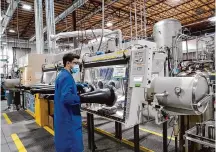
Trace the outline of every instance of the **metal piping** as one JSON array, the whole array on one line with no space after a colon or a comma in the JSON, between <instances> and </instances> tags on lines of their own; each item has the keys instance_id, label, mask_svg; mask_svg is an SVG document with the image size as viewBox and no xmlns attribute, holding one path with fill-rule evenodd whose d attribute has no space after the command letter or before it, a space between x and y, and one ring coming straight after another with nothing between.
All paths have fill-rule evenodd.
<instances>
[{"instance_id":1,"label":"metal piping","mask_svg":"<svg viewBox=\"0 0 216 152\"><path fill-rule=\"evenodd\" d=\"M100 36L102 32L102 29L94 29L96 30L91 30L79 31L65 32L54 35L51 35L51 40L53 40L51 41L56 40L56 41L62 38L77 37L81 35L88 36L95 36L93 35L98 36ZM113 31L106 29L104 29L105 34L106 33L109 33Z\"/></svg>"},{"instance_id":2,"label":"metal piping","mask_svg":"<svg viewBox=\"0 0 216 152\"><path fill-rule=\"evenodd\" d=\"M35 18L35 23L36 39L36 50L38 54L42 54L44 51L44 37L42 29L43 31L43 13L42 0L34 0L34 4Z\"/></svg>"},{"instance_id":3,"label":"metal piping","mask_svg":"<svg viewBox=\"0 0 216 152\"><path fill-rule=\"evenodd\" d=\"M55 35L55 18L54 14L55 16L54 11L54 0L46 0L46 23L48 28L47 31L47 37L48 47L48 51L49 53L53 53L55 52L56 42L57 41L51 41L50 35Z\"/></svg>"},{"instance_id":4,"label":"metal piping","mask_svg":"<svg viewBox=\"0 0 216 152\"><path fill-rule=\"evenodd\" d=\"M5 31L11 19L12 18L15 11L18 5L19 1L17 0L18 1L12 0L11 1L9 5L6 13L5 16L2 21L1 26L2 27L1 29L1 33L2 35Z\"/></svg>"},{"instance_id":5,"label":"metal piping","mask_svg":"<svg viewBox=\"0 0 216 152\"><path fill-rule=\"evenodd\" d=\"M82 34L86 36L93 36L93 34L97 36L101 36L102 34L102 29L97 29L95 30L78 31L68 32L61 33L54 35L52 35L50 36L52 41L56 41L62 38L77 37L80 35L82 35ZM103 35L104 37L114 34L118 34L119 42L119 48L121 51L122 47L122 34L121 30L118 29L113 31L106 29L104 29L104 35Z\"/></svg>"},{"instance_id":6,"label":"metal piping","mask_svg":"<svg viewBox=\"0 0 216 152\"><path fill-rule=\"evenodd\" d=\"M56 24L66 17L67 16L73 12L78 8L85 4L88 0L78 0L78 1L74 3L68 8L58 16L55 18L55 24ZM30 41L34 41L36 37L34 34L29 40ZM43 29L43 33L45 33L47 31L47 27L44 27Z\"/></svg>"},{"instance_id":7,"label":"metal piping","mask_svg":"<svg viewBox=\"0 0 216 152\"><path fill-rule=\"evenodd\" d=\"M99 45L100 42L94 42L96 43L89 44L84 46L80 48L81 47L68 51L66 51L56 54L54 58L56 59L57 58L62 58L63 55L67 53L74 52L84 49L88 48L92 46ZM122 47L122 34L121 30L117 29L119 30L116 30L106 34L104 34L104 37L106 37L110 35L118 33L116 34L118 34L119 42L119 48L121 51ZM69 33L74 33L72 32L66 32ZM105 43L107 42L103 42L101 43ZM70 37L69 35L66 36Z\"/></svg>"},{"instance_id":8,"label":"metal piping","mask_svg":"<svg viewBox=\"0 0 216 152\"><path fill-rule=\"evenodd\" d=\"M198 36L196 36L196 60L198 60Z\"/></svg>"},{"instance_id":9,"label":"metal piping","mask_svg":"<svg viewBox=\"0 0 216 152\"><path fill-rule=\"evenodd\" d=\"M186 53L187 53L186 55L187 59L186 57L187 61L189 58L189 56L188 52L189 54L188 45L188 39L186 37Z\"/></svg>"}]
</instances>

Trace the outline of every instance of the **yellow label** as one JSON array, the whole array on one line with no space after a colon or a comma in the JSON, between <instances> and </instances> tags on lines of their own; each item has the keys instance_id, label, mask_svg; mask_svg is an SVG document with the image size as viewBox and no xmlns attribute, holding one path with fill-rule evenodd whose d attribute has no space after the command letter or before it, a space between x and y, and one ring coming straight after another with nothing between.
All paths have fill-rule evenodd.
<instances>
[{"instance_id":1,"label":"yellow label","mask_svg":"<svg viewBox=\"0 0 216 152\"><path fill-rule=\"evenodd\" d=\"M121 54L126 53L129 51L127 50L122 50L114 52L117 54Z\"/></svg>"},{"instance_id":2,"label":"yellow label","mask_svg":"<svg viewBox=\"0 0 216 152\"><path fill-rule=\"evenodd\" d=\"M125 53L129 52L127 51L129 50L119 50L121 51L116 51L115 53L116 55L110 54L112 55L106 56L101 56L103 57L98 56L97 58L93 59L93 61L98 61L105 60L114 59L118 57L117 55Z\"/></svg>"}]
</instances>

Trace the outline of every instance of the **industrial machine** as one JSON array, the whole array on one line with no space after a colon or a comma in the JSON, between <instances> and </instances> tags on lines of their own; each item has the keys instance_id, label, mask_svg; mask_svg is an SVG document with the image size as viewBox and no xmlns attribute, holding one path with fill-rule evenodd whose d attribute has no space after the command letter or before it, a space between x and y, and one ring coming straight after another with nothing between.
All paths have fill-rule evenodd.
<instances>
[{"instance_id":1,"label":"industrial machine","mask_svg":"<svg viewBox=\"0 0 216 152\"><path fill-rule=\"evenodd\" d=\"M151 107L157 113L152 113L155 115L155 119L157 124L163 123L163 136L166 136L167 134L166 130L167 124L166 124L169 119L174 119L174 124L173 128L176 142L175 143L175 147L177 151L177 136L179 136L179 150L183 151L184 140L183 136L186 130L191 129L183 126L193 127L197 122L200 122L214 118L213 97L213 86L210 79L210 74L213 69L213 60L209 59L201 60L196 59L190 60L183 60L182 47L181 38L186 35L182 31L181 23L177 20L173 19L166 19L161 21L160 21L154 25L153 33L155 41L157 46L157 50L161 52L165 52L167 56L166 60L164 60L164 65L163 69L165 78L157 75L152 78L151 87L147 91L147 100ZM164 137L164 151L167 151L167 141ZM191 151L195 151L192 148Z\"/></svg>"},{"instance_id":2,"label":"industrial machine","mask_svg":"<svg viewBox=\"0 0 216 152\"><path fill-rule=\"evenodd\" d=\"M144 122L143 117L151 115L151 117L155 118L156 124L163 124L164 147L164 152L167 152L167 122L174 119L174 133L176 141L176 150L177 148L177 136L179 135L180 150L183 146L183 137L185 130L181 128L184 123L182 119L195 117L199 118L208 113L209 117L204 118L207 119L213 116L211 108L212 100L212 86L209 74L213 68L212 64L212 60L192 60L184 61L183 57L181 40L183 36L181 23L177 20L173 19L166 19L155 24L153 34L155 42L151 42L144 40L137 40L129 45L125 44L124 51L119 44L115 52L98 54L94 51L84 55L83 59L81 75L81 84L87 84L80 88L78 87L78 92L82 101L82 110L90 114L95 114L100 116L131 127ZM65 36L70 34L66 33L60 35ZM62 57L63 53L58 55ZM58 36L52 36L54 38ZM78 50L80 48L72 50Z\"/></svg>"},{"instance_id":3,"label":"industrial machine","mask_svg":"<svg viewBox=\"0 0 216 152\"><path fill-rule=\"evenodd\" d=\"M202 75L197 75L194 77L160 77L154 78L151 84L151 88L148 90L148 94L149 100L155 101L154 102L155 106L160 111L157 116L157 123L162 123L168 120L166 120L169 115L198 115L203 114L206 110L210 101L212 101L212 94L210 94L210 89L209 84L206 78ZM149 99L152 98L154 99Z\"/></svg>"},{"instance_id":4,"label":"industrial machine","mask_svg":"<svg viewBox=\"0 0 216 152\"><path fill-rule=\"evenodd\" d=\"M89 84L96 90L102 90L110 86L114 87L114 92L116 95L115 104L110 106L104 105L92 104L82 105L82 110L116 121L123 123L127 126L133 126L140 123L141 121L142 102L144 101L144 92L145 88L149 87L151 82L152 53L151 47L143 44L144 45L132 50L125 50L115 51L114 53L110 53L91 57L85 56L83 60L83 70L82 74L83 76L82 81ZM109 94L103 94L103 96L107 96Z\"/></svg>"}]
</instances>

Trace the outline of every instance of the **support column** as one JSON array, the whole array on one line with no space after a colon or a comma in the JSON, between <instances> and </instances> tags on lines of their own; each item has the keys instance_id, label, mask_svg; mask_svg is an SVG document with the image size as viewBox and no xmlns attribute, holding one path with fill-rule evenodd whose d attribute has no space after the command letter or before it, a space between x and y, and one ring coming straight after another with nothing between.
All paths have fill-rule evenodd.
<instances>
[{"instance_id":1,"label":"support column","mask_svg":"<svg viewBox=\"0 0 216 152\"><path fill-rule=\"evenodd\" d=\"M25 103L24 91L22 91L22 107L25 111L26 110Z\"/></svg>"},{"instance_id":2,"label":"support column","mask_svg":"<svg viewBox=\"0 0 216 152\"><path fill-rule=\"evenodd\" d=\"M94 152L96 148L94 134L94 118L93 114L87 113L87 123L88 137L88 147L90 151L91 149L91 152Z\"/></svg>"},{"instance_id":3,"label":"support column","mask_svg":"<svg viewBox=\"0 0 216 152\"><path fill-rule=\"evenodd\" d=\"M75 10L72 14L72 21L73 27L73 31L76 31L76 12ZM78 44L75 37L73 38L74 48L77 48L78 46Z\"/></svg>"},{"instance_id":4,"label":"support column","mask_svg":"<svg viewBox=\"0 0 216 152\"><path fill-rule=\"evenodd\" d=\"M185 152L184 143L184 136L183 138L185 131L185 124L184 117L186 116L179 116L179 120L180 118L179 123L180 128L179 135L179 152Z\"/></svg>"},{"instance_id":5,"label":"support column","mask_svg":"<svg viewBox=\"0 0 216 152\"><path fill-rule=\"evenodd\" d=\"M139 147L140 149L139 140L139 125L140 124L134 126L134 152L139 152L140 151Z\"/></svg>"},{"instance_id":6,"label":"support column","mask_svg":"<svg viewBox=\"0 0 216 152\"><path fill-rule=\"evenodd\" d=\"M51 41L50 37L51 35L55 35L56 34L55 29L55 20L54 5L54 0L46 0L46 16L47 32L47 40L48 52L52 54L53 53L55 53L56 41Z\"/></svg>"},{"instance_id":7,"label":"support column","mask_svg":"<svg viewBox=\"0 0 216 152\"><path fill-rule=\"evenodd\" d=\"M121 123L117 122L115 122L115 137L120 140L122 140L122 127Z\"/></svg>"},{"instance_id":8,"label":"support column","mask_svg":"<svg viewBox=\"0 0 216 152\"><path fill-rule=\"evenodd\" d=\"M36 40L36 50L38 54L43 54L44 52L44 42L43 27L43 13L42 0L34 0L34 4L35 18L35 24Z\"/></svg>"},{"instance_id":9,"label":"support column","mask_svg":"<svg viewBox=\"0 0 216 152\"><path fill-rule=\"evenodd\" d=\"M168 149L167 144L168 146L167 139L167 121L163 123L163 152L168 152Z\"/></svg>"}]
</instances>

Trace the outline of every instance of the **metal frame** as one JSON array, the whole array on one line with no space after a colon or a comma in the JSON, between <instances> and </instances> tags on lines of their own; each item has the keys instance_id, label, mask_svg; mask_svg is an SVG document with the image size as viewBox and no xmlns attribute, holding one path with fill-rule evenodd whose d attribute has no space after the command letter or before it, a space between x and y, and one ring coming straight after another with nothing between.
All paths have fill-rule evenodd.
<instances>
[{"instance_id":1,"label":"metal frame","mask_svg":"<svg viewBox=\"0 0 216 152\"><path fill-rule=\"evenodd\" d=\"M8 25L10 21L13 17L14 13L18 6L19 1L17 0L11 0L6 12L5 16L2 21L1 26L0 30L1 28L0 34L3 34L7 28Z\"/></svg>"},{"instance_id":2,"label":"metal frame","mask_svg":"<svg viewBox=\"0 0 216 152\"><path fill-rule=\"evenodd\" d=\"M87 113L87 123L88 137L88 148L93 152L97 149L96 145L95 145L94 130L94 115L90 113Z\"/></svg>"},{"instance_id":3,"label":"metal frame","mask_svg":"<svg viewBox=\"0 0 216 152\"><path fill-rule=\"evenodd\" d=\"M87 123L88 139L88 147L91 152L94 152L97 148L96 143L95 145L94 131L95 133L94 126L94 115L90 113L87 112ZM138 124L133 127L134 131L134 152L140 152L139 133L139 126ZM115 138L121 141L122 139L122 124L118 122L115 122Z\"/></svg>"},{"instance_id":4,"label":"metal frame","mask_svg":"<svg viewBox=\"0 0 216 152\"><path fill-rule=\"evenodd\" d=\"M83 64L82 79L80 80L84 81L84 78L85 72L88 68L93 67L97 67L99 66L100 67L104 65L100 65L105 63L104 67L105 66L108 65L110 66L111 64L116 65L122 65L122 64L126 65L127 68L128 66L128 57L127 59L121 58L118 57L115 61L115 59L113 60L106 60L106 64L105 62L92 62L86 63L84 62ZM87 111L87 112L92 114L96 114L100 116L105 117L107 119L113 120L120 123L124 123L125 121L126 111L125 113L126 109L126 105L128 104L125 103L123 115L123 119L113 116L107 116L105 115L103 116L99 113L93 110L85 108L81 108L82 110ZM125 97L126 103L127 101L127 97ZM96 59L100 56L95 56ZM119 125L117 129L121 129L119 127ZM116 136L120 136L118 131L118 135ZM126 88L126 93L127 91L127 86ZM120 54L115 53L118 55ZM89 59L85 60L88 61L88 60Z\"/></svg>"},{"instance_id":5,"label":"metal frame","mask_svg":"<svg viewBox=\"0 0 216 152\"><path fill-rule=\"evenodd\" d=\"M202 137L204 136L194 134L194 129L195 131L196 127L195 125L194 127L186 131L185 132L184 139L185 137L185 152L189 152L189 141L192 142L199 143L197 144L205 145L212 148L215 148L215 145L216 143L214 139L210 139L206 137ZM210 121L206 121L202 123L206 125L206 126L211 125L215 125L215 120L208 120Z\"/></svg>"},{"instance_id":6,"label":"metal frame","mask_svg":"<svg viewBox=\"0 0 216 152\"><path fill-rule=\"evenodd\" d=\"M125 64L128 69L127 73L128 71L129 78L127 81L127 83L125 101L123 116L123 118L124 119L113 116L102 115L98 112L88 108L83 107L82 110L86 111L93 114L97 114L98 115L107 118L105 119L109 119L123 123L127 126L133 126L140 123L141 121L141 108L142 110L141 99L145 97L141 94L144 93L144 88L148 86L149 81L145 80L147 79L151 80L150 79L151 73L152 56L152 52L151 48L143 47L145 48L140 49L141 50L146 53L143 54L145 63L144 74L145 79L144 78L142 84L141 82L141 87L135 87L135 81L133 81L133 77L140 76L136 74L132 75L133 73L132 69L130 65L131 64L137 65L131 61L136 59L134 57L137 50L129 51L128 50L124 51L115 51L117 52L102 55L90 57L85 57L83 61L83 66L82 77L81 82L85 82L84 78L85 72L88 68L94 67L100 67L114 65L120 65ZM132 81L128 82L130 78ZM127 94L131 94L128 97ZM133 54L132 56L130 55ZM135 117L136 119L133 118Z\"/></svg>"},{"instance_id":7,"label":"metal frame","mask_svg":"<svg viewBox=\"0 0 216 152\"><path fill-rule=\"evenodd\" d=\"M147 29L148 34L151 34L153 24L158 21L167 18L172 18L174 17L181 21L184 26L185 24L188 28L192 27L192 31L202 30L207 28L207 26L202 26L202 29L196 27L199 25L211 24L207 22L207 18L214 16L214 8L215 10L214 0L205 1L191 0L176 3L174 5L164 0L156 2L152 0L146 2L146 11L148 12L147 25L151 27ZM67 20L68 25L73 25L73 18L69 14L76 10L77 29L88 29L92 27L101 27L100 21L101 17L101 2L94 0L79 0L73 3L73 0L69 1L55 1L55 14L59 14L55 19L55 23L57 28L57 32L72 30L72 26L65 27L65 23L64 20ZM105 17L108 21L110 19L106 17L112 16L113 28L120 28L126 36L130 33L130 24L129 20L130 12L130 4L132 4L132 16L136 15L135 14L134 9L135 0L129 2L125 0L114 0L105 2ZM27 38L31 37L31 41L35 39L34 34L34 28L32 20L36 19L31 12L23 11L18 7L19 12L19 16L26 16L21 18L21 24L19 21L19 29L22 29L20 33L20 38ZM143 1L136 1L137 7L138 34L142 34L141 18L144 10L138 8L143 7ZM13 13L10 15L5 15L12 19L6 27L12 28L15 26L10 23L16 23L17 17L17 13ZM200 10L201 14L197 13L197 14L192 13L194 10L196 13L196 10ZM10 37L15 37L15 34L7 33ZM6 11L4 4L2 4L2 10ZM42 30L44 33L47 29L45 26ZM5 4L8 8L12 4ZM32 1L28 4L33 5ZM42 7L46 6L44 2ZM135 27L133 27L133 32L135 31ZM165 8L162 10L159 8ZM131 20L135 21L134 18Z\"/></svg>"},{"instance_id":8,"label":"metal frame","mask_svg":"<svg viewBox=\"0 0 216 152\"><path fill-rule=\"evenodd\" d=\"M56 65L54 64L50 64L51 65L53 65L53 67L49 67L49 65L49 64L45 64L43 64L42 67L42 71L41 84L43 82L44 72L55 71L56 71L56 75L57 77L58 70ZM47 66L48 66L48 67L47 68Z\"/></svg>"},{"instance_id":9,"label":"metal frame","mask_svg":"<svg viewBox=\"0 0 216 152\"><path fill-rule=\"evenodd\" d=\"M122 124L118 122L115 122L115 138L119 139L120 141L122 138Z\"/></svg>"}]
</instances>

